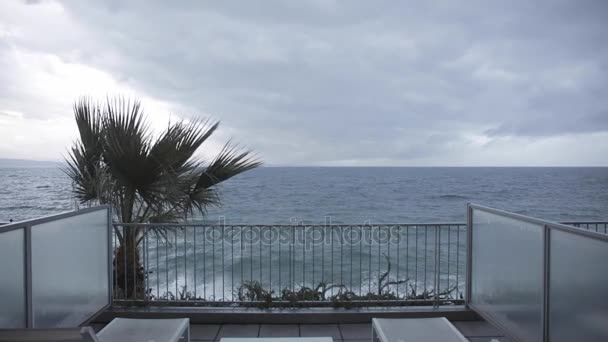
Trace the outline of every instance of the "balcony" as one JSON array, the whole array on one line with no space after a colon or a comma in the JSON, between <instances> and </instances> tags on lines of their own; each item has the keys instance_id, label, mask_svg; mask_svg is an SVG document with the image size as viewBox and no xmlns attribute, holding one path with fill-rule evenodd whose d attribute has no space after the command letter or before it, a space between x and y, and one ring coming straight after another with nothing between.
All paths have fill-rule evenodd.
<instances>
[{"instance_id":1,"label":"balcony","mask_svg":"<svg viewBox=\"0 0 608 342\"><path fill-rule=\"evenodd\" d=\"M338 340L355 340L353 331L367 331L371 317L420 317L447 316L470 339L502 337L523 341L604 340L608 335L604 322L608 320L608 301L602 295L608 272L604 264L596 261L608 258L607 222L574 222L559 224L474 205L467 207L467 223L364 225L277 225L112 224L108 207L92 208L44 218L0 226L0 271L7 276L0 279L3 307L0 311L0 328L71 327L89 324L99 327L114 317L188 317L192 320L192 339L214 340L222 336L244 334L248 336L324 334ZM136 230L140 233L139 248L119 253L121 237Z\"/></svg>"}]
</instances>

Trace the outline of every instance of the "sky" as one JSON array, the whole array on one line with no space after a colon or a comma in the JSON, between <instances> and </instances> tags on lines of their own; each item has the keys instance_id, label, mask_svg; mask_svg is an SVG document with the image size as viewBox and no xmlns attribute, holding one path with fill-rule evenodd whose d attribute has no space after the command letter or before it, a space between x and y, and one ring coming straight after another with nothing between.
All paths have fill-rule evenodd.
<instances>
[{"instance_id":1,"label":"sky","mask_svg":"<svg viewBox=\"0 0 608 342\"><path fill-rule=\"evenodd\" d=\"M71 106L82 95L101 101L119 95L140 99L152 128L161 131L170 122L210 117L221 122L219 131L203 146L199 157L211 158L228 139L256 152L266 165L373 166L608 166L608 1L527 1L369 1L365 0L163 1L0 1L0 158L62 160L77 135Z\"/></svg>"}]
</instances>

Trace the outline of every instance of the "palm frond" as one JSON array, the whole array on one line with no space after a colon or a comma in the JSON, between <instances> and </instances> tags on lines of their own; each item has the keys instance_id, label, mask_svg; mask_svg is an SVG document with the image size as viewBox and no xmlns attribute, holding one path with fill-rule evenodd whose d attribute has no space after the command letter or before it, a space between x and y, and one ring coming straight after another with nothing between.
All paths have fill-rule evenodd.
<instances>
[{"instance_id":1,"label":"palm frond","mask_svg":"<svg viewBox=\"0 0 608 342\"><path fill-rule=\"evenodd\" d=\"M143 112L139 102L126 100L122 98L118 98L111 101L109 99L103 111L103 127L105 135L104 160L108 166L109 170L121 185L138 189L143 188L154 181L154 176L148 172L148 153L151 139L146 123L143 118Z\"/></svg>"},{"instance_id":2,"label":"palm frond","mask_svg":"<svg viewBox=\"0 0 608 342\"><path fill-rule=\"evenodd\" d=\"M95 168L94 166L101 161L103 150L103 141L102 124L98 106L90 100L86 98L81 98L74 106L75 119L79 130L81 147L80 150L91 168L89 171L93 173Z\"/></svg>"},{"instance_id":3,"label":"palm frond","mask_svg":"<svg viewBox=\"0 0 608 342\"><path fill-rule=\"evenodd\" d=\"M176 123L168 127L168 128L153 145L150 149L150 157L155 164L164 171L178 173L191 169L196 163L191 160L194 153L215 131L219 125L219 122L206 121L194 121L189 123L181 122Z\"/></svg>"},{"instance_id":4,"label":"palm frond","mask_svg":"<svg viewBox=\"0 0 608 342\"><path fill-rule=\"evenodd\" d=\"M240 151L238 146L234 145L229 142L223 148L213 162L210 163L200 176L196 184L196 189L206 189L211 187L232 177L262 165L261 161L249 151Z\"/></svg>"},{"instance_id":5,"label":"palm frond","mask_svg":"<svg viewBox=\"0 0 608 342\"><path fill-rule=\"evenodd\" d=\"M216 158L206 166L193 155L217 129L220 122L209 120L182 121L168 125L167 129L156 138L149 131L140 103L120 97L108 100L101 107L84 98L79 100L74 107L75 118L81 138L72 147L66 160L65 171L74 182L74 194L82 202L112 203L116 210L115 214L121 222L177 222L197 210L204 213L208 206L220 204L220 197L215 185L241 173L261 165L260 161L248 151L241 151L237 146L227 143ZM120 240L130 241L141 237L142 231L125 227Z\"/></svg>"},{"instance_id":6,"label":"palm frond","mask_svg":"<svg viewBox=\"0 0 608 342\"><path fill-rule=\"evenodd\" d=\"M75 189L74 193L81 203L85 203L96 199L103 203L99 198L103 196L99 182L104 180L102 173L103 137L101 120L98 106L86 98L82 98L74 104L75 119L79 132L80 140L75 142L69 153L69 157L65 159L67 166L62 170L73 180Z\"/></svg>"},{"instance_id":7,"label":"palm frond","mask_svg":"<svg viewBox=\"0 0 608 342\"><path fill-rule=\"evenodd\" d=\"M144 189L140 189L139 194L151 205L159 206L165 202L183 212L189 212L188 203L184 199L184 190L188 190L191 184L195 183L190 176L193 171L200 167L200 162L192 157L195 152L212 134L218 128L219 122L212 122L208 121L179 122L169 126L150 148L149 159L149 172L157 175L156 181Z\"/></svg>"},{"instance_id":8,"label":"palm frond","mask_svg":"<svg viewBox=\"0 0 608 342\"><path fill-rule=\"evenodd\" d=\"M195 208L202 212L205 212L205 208L211 205L220 205L220 196L214 186L230 178L261 165L263 163L250 153L250 151L240 151L238 146L233 145L229 142L223 148L218 155L198 176L195 185L190 189L187 200L186 206L190 208L189 213Z\"/></svg>"}]
</instances>

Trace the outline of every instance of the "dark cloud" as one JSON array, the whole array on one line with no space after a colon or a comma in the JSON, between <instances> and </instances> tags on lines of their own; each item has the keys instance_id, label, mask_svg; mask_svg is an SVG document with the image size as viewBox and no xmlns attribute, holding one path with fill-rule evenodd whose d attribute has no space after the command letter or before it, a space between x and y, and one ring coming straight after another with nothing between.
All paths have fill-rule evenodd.
<instances>
[{"instance_id":1,"label":"dark cloud","mask_svg":"<svg viewBox=\"0 0 608 342\"><path fill-rule=\"evenodd\" d=\"M89 65L108 72L119 81L150 96L180 105L186 115L215 115L237 139L258 150L272 163L331 163L336 161L415 160L432 154L439 161L466 150L472 141L483 135L488 139L507 137L550 137L608 132L608 82L608 47L606 43L608 3L604 1L546 1L474 2L426 1L422 2L313 0L309 1L179 1L102 1L91 3L68 1L61 3L81 33L64 34L45 41L23 40L18 44L39 50L51 50L48 41L53 40L52 52L65 61Z\"/></svg>"}]
</instances>

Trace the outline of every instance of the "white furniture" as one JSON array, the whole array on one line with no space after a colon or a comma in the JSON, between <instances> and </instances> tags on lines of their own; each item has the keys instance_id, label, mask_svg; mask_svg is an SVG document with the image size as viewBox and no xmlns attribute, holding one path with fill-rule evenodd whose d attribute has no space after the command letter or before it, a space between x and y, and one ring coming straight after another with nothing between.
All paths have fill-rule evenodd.
<instances>
[{"instance_id":1,"label":"white furniture","mask_svg":"<svg viewBox=\"0 0 608 342\"><path fill-rule=\"evenodd\" d=\"M80 328L62 328L40 329L36 328L32 329L0 329L0 342L98 342L94 330L90 327L84 327Z\"/></svg>"},{"instance_id":2,"label":"white furniture","mask_svg":"<svg viewBox=\"0 0 608 342\"><path fill-rule=\"evenodd\" d=\"M333 339L330 337L289 337L281 338L283 337L275 338L267 338L261 337L263 338L221 338L220 342L333 342Z\"/></svg>"},{"instance_id":3,"label":"white furniture","mask_svg":"<svg viewBox=\"0 0 608 342\"><path fill-rule=\"evenodd\" d=\"M179 342L181 337L185 342L189 341L189 318L173 319L138 319L116 318L96 334L100 342L168 342Z\"/></svg>"},{"instance_id":4,"label":"white furniture","mask_svg":"<svg viewBox=\"0 0 608 342\"><path fill-rule=\"evenodd\" d=\"M36 329L0 329L0 342L113 342L189 342L189 319L137 319L115 318L97 334L90 327L74 328Z\"/></svg>"},{"instance_id":5,"label":"white furniture","mask_svg":"<svg viewBox=\"0 0 608 342\"><path fill-rule=\"evenodd\" d=\"M438 318L384 319L372 319L372 341L391 342L464 342L468 340L444 317Z\"/></svg>"}]
</instances>

